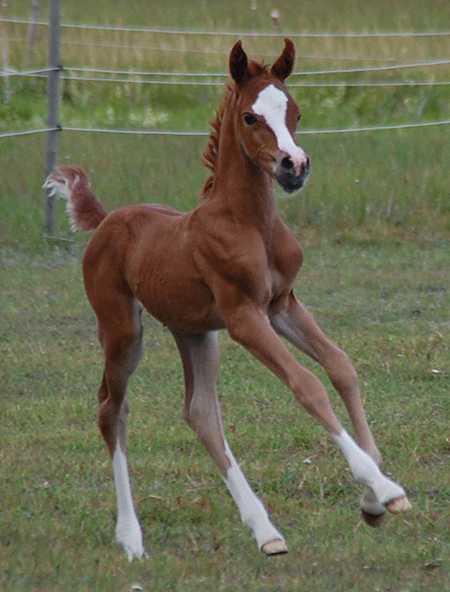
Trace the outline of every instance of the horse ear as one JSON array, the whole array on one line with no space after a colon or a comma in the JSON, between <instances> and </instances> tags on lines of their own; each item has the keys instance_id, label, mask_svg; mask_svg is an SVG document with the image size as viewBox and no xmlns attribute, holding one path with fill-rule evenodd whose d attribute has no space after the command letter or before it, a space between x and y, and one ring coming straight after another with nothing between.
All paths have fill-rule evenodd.
<instances>
[{"instance_id":1,"label":"horse ear","mask_svg":"<svg viewBox=\"0 0 450 592\"><path fill-rule=\"evenodd\" d=\"M295 58L295 47L293 43L290 39L286 38L285 41L285 46L283 52L273 65L271 69L271 73L283 82L292 72L294 64Z\"/></svg>"},{"instance_id":2,"label":"horse ear","mask_svg":"<svg viewBox=\"0 0 450 592\"><path fill-rule=\"evenodd\" d=\"M229 64L229 68L231 76L236 83L240 84L246 80L250 75L248 68L248 59L246 54L242 47L242 43L240 40L235 43L230 53Z\"/></svg>"}]
</instances>

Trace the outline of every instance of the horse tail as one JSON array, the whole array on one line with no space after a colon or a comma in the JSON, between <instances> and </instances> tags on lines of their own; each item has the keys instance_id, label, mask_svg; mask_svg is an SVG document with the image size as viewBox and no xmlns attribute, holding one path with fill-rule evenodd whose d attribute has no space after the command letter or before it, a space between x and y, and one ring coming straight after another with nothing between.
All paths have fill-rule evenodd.
<instances>
[{"instance_id":1,"label":"horse tail","mask_svg":"<svg viewBox=\"0 0 450 592\"><path fill-rule=\"evenodd\" d=\"M88 231L97 228L107 215L106 211L96 197L90 187L90 181L85 171L81 167L63 165L56 168L47 178L44 184L44 188L48 190L49 194L57 197L61 197L67 200L66 210L70 221L71 227L73 231Z\"/></svg>"}]
</instances>

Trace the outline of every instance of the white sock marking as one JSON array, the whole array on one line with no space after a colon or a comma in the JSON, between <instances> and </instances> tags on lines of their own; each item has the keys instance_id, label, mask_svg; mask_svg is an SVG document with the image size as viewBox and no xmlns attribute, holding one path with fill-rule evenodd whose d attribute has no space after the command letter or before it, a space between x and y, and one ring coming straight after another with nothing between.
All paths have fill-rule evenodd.
<instances>
[{"instance_id":1,"label":"white sock marking","mask_svg":"<svg viewBox=\"0 0 450 592\"><path fill-rule=\"evenodd\" d=\"M288 100L287 95L280 89L271 84L264 88L259 94L257 99L252 107L253 111L258 115L263 116L267 124L272 130L276 138L279 149L285 152L289 155L293 162L297 176L301 171L301 165L306 163L306 154L295 142L286 125L286 115Z\"/></svg>"},{"instance_id":2,"label":"white sock marking","mask_svg":"<svg viewBox=\"0 0 450 592\"><path fill-rule=\"evenodd\" d=\"M372 489L379 503L383 506L395 498L405 496L405 492L400 486L389 479L382 473L371 457L358 446L344 429L338 436L333 436L334 440L341 450L349 463L354 479Z\"/></svg>"},{"instance_id":3,"label":"white sock marking","mask_svg":"<svg viewBox=\"0 0 450 592\"><path fill-rule=\"evenodd\" d=\"M141 529L134 508L130 484L126 457L118 443L113 456L113 470L117 501L118 515L116 529L116 541L123 546L127 555L129 561L135 558L141 558L144 552Z\"/></svg>"},{"instance_id":4,"label":"white sock marking","mask_svg":"<svg viewBox=\"0 0 450 592\"><path fill-rule=\"evenodd\" d=\"M371 488L366 488L364 493L361 499L361 509L367 513L373 516L378 516L385 513L386 508L379 503L374 493Z\"/></svg>"},{"instance_id":5,"label":"white sock marking","mask_svg":"<svg viewBox=\"0 0 450 592\"><path fill-rule=\"evenodd\" d=\"M224 480L233 498L239 509L242 521L246 525L251 529L257 542L258 547L261 549L264 544L270 541L278 539L284 541L283 537L272 524L262 503L251 489L235 459L226 441L225 442L225 453L231 465Z\"/></svg>"}]
</instances>

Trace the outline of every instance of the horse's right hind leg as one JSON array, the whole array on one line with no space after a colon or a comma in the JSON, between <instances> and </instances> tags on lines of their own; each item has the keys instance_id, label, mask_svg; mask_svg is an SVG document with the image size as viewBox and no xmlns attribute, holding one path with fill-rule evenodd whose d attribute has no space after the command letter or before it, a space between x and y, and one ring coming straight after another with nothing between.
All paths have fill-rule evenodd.
<instances>
[{"instance_id":1,"label":"horse's right hind leg","mask_svg":"<svg viewBox=\"0 0 450 592\"><path fill-rule=\"evenodd\" d=\"M129 378L137 366L142 352L142 329L140 321L140 304L129 297L115 294L114 302L109 302L107 307L98 307L99 336L105 353L105 367L102 381L98 395L100 407L99 412L99 428L111 454L117 502L117 512L116 539L124 548L130 561L134 558L141 558L144 553L141 530L132 499L126 452L126 432L129 407L125 394Z\"/></svg>"}]
</instances>

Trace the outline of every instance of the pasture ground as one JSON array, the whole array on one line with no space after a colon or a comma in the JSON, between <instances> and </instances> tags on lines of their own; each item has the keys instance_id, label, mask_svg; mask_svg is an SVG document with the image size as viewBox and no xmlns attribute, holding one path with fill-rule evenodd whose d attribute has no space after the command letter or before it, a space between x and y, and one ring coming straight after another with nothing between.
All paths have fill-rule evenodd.
<instances>
[{"instance_id":1,"label":"pasture ground","mask_svg":"<svg viewBox=\"0 0 450 592\"><path fill-rule=\"evenodd\" d=\"M0 590L7 592L99 592L158 591L444 592L450 589L450 407L449 402L450 133L448 126L353 134L299 136L299 142L312 159L312 174L303 192L290 198L279 192L280 211L305 248L305 263L297 281L297 292L329 335L351 355L359 373L367 414L385 460L385 470L405 486L414 508L409 515L387 518L379 530L368 529L358 517L359 489L329 437L296 405L287 389L223 333L219 390L228 440L256 492L261 496L289 543L290 555L269 559L262 558L207 454L182 419L183 382L181 364L169 333L145 315L145 355L130 384L131 405L129 449L134 494L143 526L148 559L129 564L114 542L115 502L110 462L96 425L96 394L101 374L101 358L93 315L85 298L79 264L86 236L70 234L63 206L59 204L55 236L46 236L43 226L44 135L0 139L0 485ZM206 172L197 164L205 138L123 136L63 131L60 136L60 162L78 164L89 171L94 189L108 210L130 203L154 201L185 209L194 207ZM291 91L304 112L299 130L432 121L450 119L449 87L430 84L380 87L350 86L350 82L428 82L450 80L449 64L410 69L325 75L319 81L345 80L348 84L336 87L293 86L306 78L292 77ZM217 87L157 86L137 76L128 84L67 80L62 85L61 123L65 126L205 130L223 91ZM225 72L233 37L152 34L85 29L64 29L62 59L68 76L76 66L104 69ZM263 55L269 62L280 53L285 31L450 30L448 0L399 1L368 0L305 2L295 12L291 0L279 0L278 38L246 37L243 42L250 55ZM269 0L257 0L257 10L239 0L216 2L170 0L163 3L122 2L63 2L63 21L201 30L271 30ZM446 58L450 51L449 36L395 37L296 37L297 70L349 68ZM0 132L45 126L45 79L13 77L10 101L6 102L6 78L0 78ZM27 28L18 23L7 26L9 61L13 68L25 68ZM42 32L28 67L45 67L47 48ZM8 3L8 16L29 17L30 0ZM311 361L298 356L328 384L327 378ZM329 389L340 416L345 417L341 403Z\"/></svg>"},{"instance_id":2,"label":"pasture ground","mask_svg":"<svg viewBox=\"0 0 450 592\"><path fill-rule=\"evenodd\" d=\"M129 591L134 583L146 590L231 590L442 591L450 588L450 526L448 365L450 328L448 318L450 250L448 242L355 244L322 241L305 247L306 261L296 289L329 334L350 353L359 372L366 409L383 454L386 471L404 484L415 509L402 517L388 516L380 530L368 529L358 517L358 487L327 435L297 407L289 391L223 333L222 338L222 367L219 387L227 436L252 485L262 497L289 542L290 555L268 559L261 557L205 451L181 418L183 384L181 366L169 333L145 315L145 355L130 384L131 410L129 448L134 493L144 529L148 559L129 565L113 540L115 504L109 457L96 428L96 392L102 370L93 315L84 297L77 250L36 257L2 249L2 375L0 465L2 488L0 589L10 592L48 590ZM343 407L330 389L331 396L343 417Z\"/></svg>"}]
</instances>

